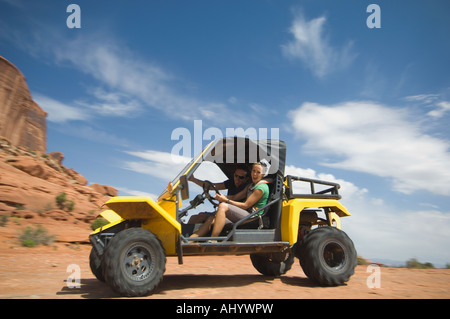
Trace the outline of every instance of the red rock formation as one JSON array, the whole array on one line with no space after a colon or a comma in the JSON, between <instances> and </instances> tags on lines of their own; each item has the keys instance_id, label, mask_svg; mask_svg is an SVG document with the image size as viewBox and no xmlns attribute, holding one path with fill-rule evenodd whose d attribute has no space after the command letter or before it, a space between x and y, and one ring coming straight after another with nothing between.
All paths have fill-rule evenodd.
<instances>
[{"instance_id":1,"label":"red rock formation","mask_svg":"<svg viewBox=\"0 0 450 319\"><path fill-rule=\"evenodd\" d=\"M77 223L81 221L88 223L95 219L101 208L102 204L111 196L117 196L117 190L110 186L96 184L89 186L87 179L73 169L65 167L62 163L65 154L58 152L46 153L46 113L32 99L23 75L15 66L0 56L0 215L12 216L32 220L39 219L39 222L51 221ZM55 199L62 193L66 193L67 206L59 205Z\"/></svg>"},{"instance_id":2,"label":"red rock formation","mask_svg":"<svg viewBox=\"0 0 450 319\"><path fill-rule=\"evenodd\" d=\"M30 219L38 217L46 217L53 220L74 222L78 221L91 222L101 210L101 205L111 196L117 196L117 190L110 186L96 184L87 185L87 179L74 170L64 166L61 162L65 155L59 152L51 155L28 151L10 144L6 139L0 138L0 215L7 215ZM64 192L68 201L72 201L74 205L72 209L59 209L55 197Z\"/></svg>"},{"instance_id":3,"label":"red rock formation","mask_svg":"<svg viewBox=\"0 0 450 319\"><path fill-rule=\"evenodd\" d=\"M39 105L33 101L24 76L12 63L0 56L0 135L8 139L12 144L26 148L33 151L46 152L46 119L47 113L41 109Z\"/></svg>"}]
</instances>

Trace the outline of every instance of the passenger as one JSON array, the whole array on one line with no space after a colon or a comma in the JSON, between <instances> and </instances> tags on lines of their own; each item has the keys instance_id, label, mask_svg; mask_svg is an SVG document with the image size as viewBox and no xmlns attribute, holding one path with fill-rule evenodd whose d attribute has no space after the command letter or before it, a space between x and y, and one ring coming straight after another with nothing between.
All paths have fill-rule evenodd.
<instances>
[{"instance_id":1,"label":"passenger","mask_svg":"<svg viewBox=\"0 0 450 319\"><path fill-rule=\"evenodd\" d=\"M248 169L245 165L240 165L234 170L233 180L229 179L223 182L214 184L218 190L223 190L227 189L227 194L231 199L237 194L246 189L249 183L248 173ZM187 222L187 224L195 224L202 223L206 221L208 217L214 217L215 212L202 212L192 216ZM192 182L203 188L204 181L196 178L192 175L188 180Z\"/></svg>"},{"instance_id":2,"label":"passenger","mask_svg":"<svg viewBox=\"0 0 450 319\"><path fill-rule=\"evenodd\" d=\"M250 213L267 204L269 193L269 188L266 181L262 179L265 176L267 168L263 163L258 162L253 164L251 174L252 184L248 185L248 187L239 193L233 196L225 196L221 194L217 194L213 197L220 202L215 217L209 217L205 222L191 237L202 237L209 233L212 225L212 230L211 237L218 237L223 229L226 223L234 223L249 215ZM239 199L247 198L244 202L240 202ZM259 214L263 214L262 210Z\"/></svg>"}]
</instances>

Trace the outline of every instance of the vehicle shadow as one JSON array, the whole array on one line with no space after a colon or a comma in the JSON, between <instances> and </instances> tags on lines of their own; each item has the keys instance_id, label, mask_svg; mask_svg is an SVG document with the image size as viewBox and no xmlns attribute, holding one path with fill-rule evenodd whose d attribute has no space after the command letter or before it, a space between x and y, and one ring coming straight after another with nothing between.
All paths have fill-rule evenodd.
<instances>
[{"instance_id":1,"label":"vehicle shadow","mask_svg":"<svg viewBox=\"0 0 450 319\"><path fill-rule=\"evenodd\" d=\"M193 288L221 288L234 287L236 288L249 285L256 283L262 283L271 281L274 277L267 277L260 275L231 275L189 274L173 274L171 275L165 275L160 286L160 292L174 290L179 290Z\"/></svg>"},{"instance_id":2,"label":"vehicle shadow","mask_svg":"<svg viewBox=\"0 0 450 319\"><path fill-rule=\"evenodd\" d=\"M163 280L156 291L152 296L158 298L164 298L172 291L193 289L235 288L243 287L257 283L270 283L277 277L265 276L257 274L253 275L230 275L190 274L169 274L164 276ZM88 279L81 279L80 284L78 288L70 288L65 285L60 291L55 294L62 296L69 298L74 297L79 297L89 299L116 298L122 297L113 291L108 285L94 278ZM285 284L303 287L319 287L307 278L299 277L292 277L282 276L277 278Z\"/></svg>"},{"instance_id":3,"label":"vehicle shadow","mask_svg":"<svg viewBox=\"0 0 450 319\"><path fill-rule=\"evenodd\" d=\"M283 276L279 277L282 283L284 284L301 287L312 287L310 288L316 287L320 287L320 285L316 284L306 277L294 277L286 276Z\"/></svg>"},{"instance_id":4,"label":"vehicle shadow","mask_svg":"<svg viewBox=\"0 0 450 319\"><path fill-rule=\"evenodd\" d=\"M64 296L64 298L76 298L78 297L90 299L113 298L117 298L121 296L116 293L106 284L94 278L87 279L81 279L79 283L79 287L69 288L66 284L62 289L55 294L58 296Z\"/></svg>"}]
</instances>

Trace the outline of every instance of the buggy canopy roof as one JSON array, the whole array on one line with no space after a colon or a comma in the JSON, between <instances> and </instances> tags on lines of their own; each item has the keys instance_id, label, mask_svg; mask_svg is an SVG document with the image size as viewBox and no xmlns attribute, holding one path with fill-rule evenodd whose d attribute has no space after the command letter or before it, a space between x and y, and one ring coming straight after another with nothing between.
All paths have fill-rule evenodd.
<instances>
[{"instance_id":1,"label":"buggy canopy roof","mask_svg":"<svg viewBox=\"0 0 450 319\"><path fill-rule=\"evenodd\" d=\"M284 141L274 139L266 140L252 140L248 138L238 137L228 137L214 141L212 145L204 151L202 160L216 163L228 178L232 178L236 166L243 165L248 166L256 162L264 162L269 169L267 174L277 174L284 175L286 152L286 145Z\"/></svg>"},{"instance_id":2,"label":"buggy canopy roof","mask_svg":"<svg viewBox=\"0 0 450 319\"><path fill-rule=\"evenodd\" d=\"M170 184L175 185L179 182L180 178L184 175L188 178L192 175L203 161L207 161L215 163L229 179L232 179L236 168L243 165L250 171L251 164L255 162L265 162L269 168L267 175L277 174L284 176L286 153L286 146L285 142L277 139L263 140L252 140L248 138L238 137L228 137L216 140L210 143L201 153L194 157L173 180ZM167 193L168 189L167 187L160 196L160 197Z\"/></svg>"}]
</instances>

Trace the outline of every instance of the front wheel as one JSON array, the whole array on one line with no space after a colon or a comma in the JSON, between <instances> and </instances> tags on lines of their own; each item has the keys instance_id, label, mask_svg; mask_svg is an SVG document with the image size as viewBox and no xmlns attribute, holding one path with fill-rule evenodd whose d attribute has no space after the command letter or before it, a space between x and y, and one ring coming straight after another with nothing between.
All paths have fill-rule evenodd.
<instances>
[{"instance_id":1,"label":"front wheel","mask_svg":"<svg viewBox=\"0 0 450 319\"><path fill-rule=\"evenodd\" d=\"M96 249L92 246L91 251L89 257L89 263L91 271L95 276L97 279L103 282L105 281L103 274L102 267L102 259L97 253Z\"/></svg>"},{"instance_id":2,"label":"front wheel","mask_svg":"<svg viewBox=\"0 0 450 319\"><path fill-rule=\"evenodd\" d=\"M152 233L147 230L140 228L130 228L120 232L112 238L105 251L103 262L103 273L106 283L110 285L112 289L122 295L131 297L148 295L154 292L161 281L165 270L166 257L165 252L158 238Z\"/></svg>"},{"instance_id":3,"label":"front wheel","mask_svg":"<svg viewBox=\"0 0 450 319\"><path fill-rule=\"evenodd\" d=\"M319 227L310 232L302 239L298 248L298 254L301 266L308 278L322 286L334 286L341 285L348 281L350 277L354 274L354 269L357 264L357 254L353 243L346 233L334 227Z\"/></svg>"}]
</instances>

